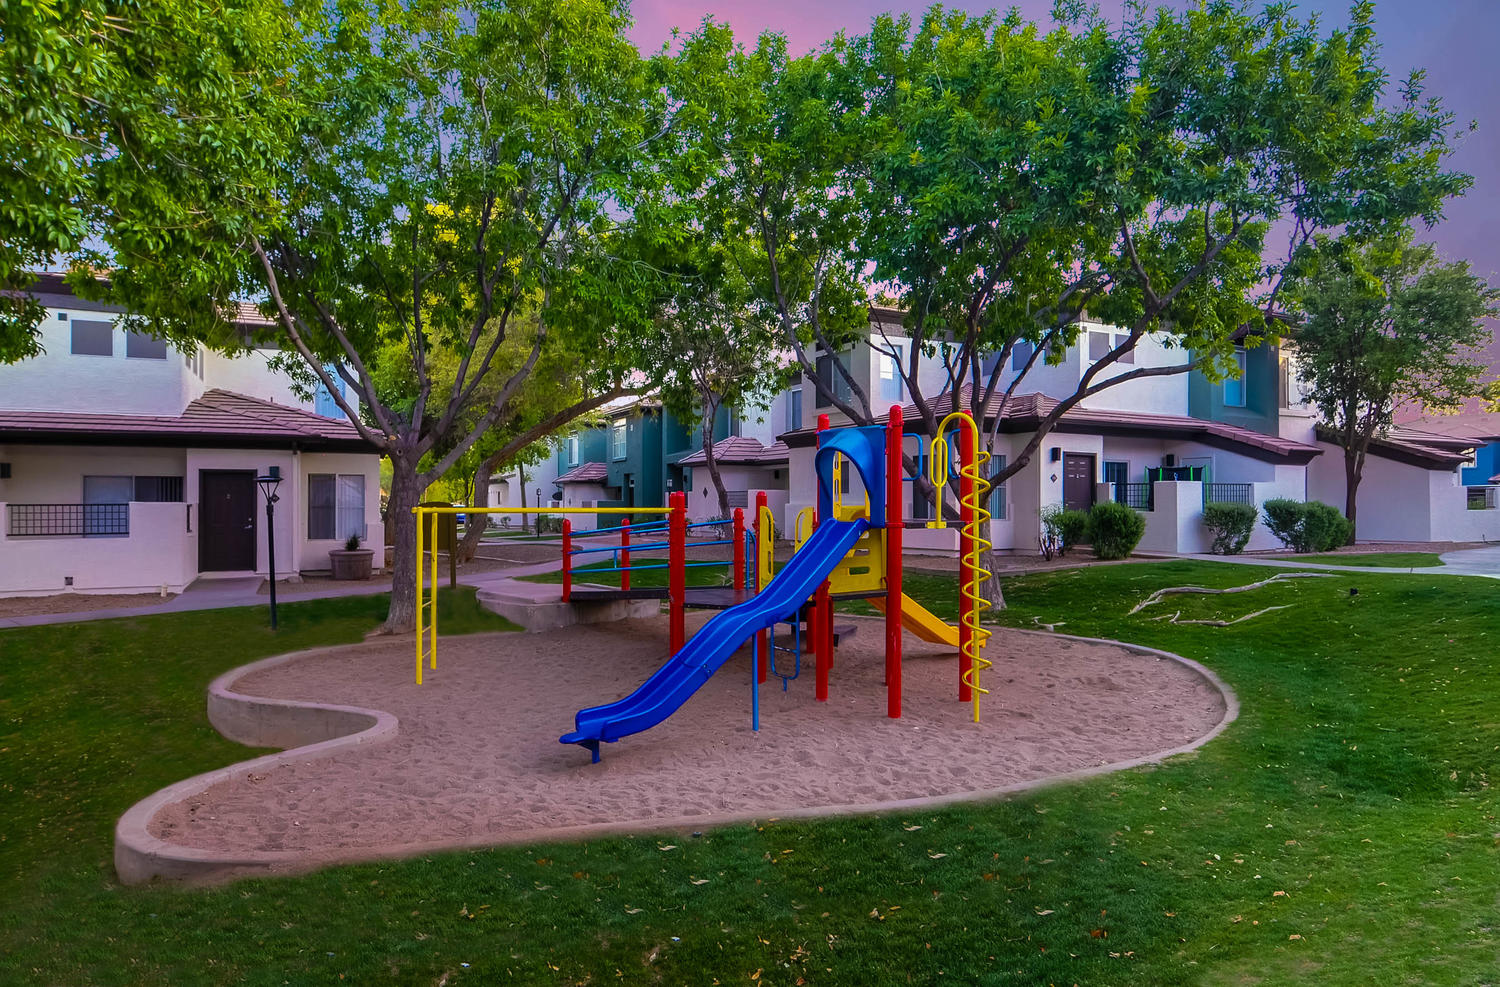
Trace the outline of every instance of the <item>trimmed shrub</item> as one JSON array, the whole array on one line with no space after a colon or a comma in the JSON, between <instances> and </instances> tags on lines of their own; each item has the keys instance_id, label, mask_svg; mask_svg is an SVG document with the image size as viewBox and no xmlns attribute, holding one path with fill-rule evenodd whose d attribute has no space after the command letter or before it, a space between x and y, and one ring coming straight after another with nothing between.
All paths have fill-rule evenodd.
<instances>
[{"instance_id":1,"label":"trimmed shrub","mask_svg":"<svg viewBox=\"0 0 1500 987\"><path fill-rule=\"evenodd\" d=\"M1221 502L1210 502L1203 507L1203 521L1212 536L1211 551L1215 554L1228 555L1239 554L1248 543L1258 516L1256 508L1252 504Z\"/></svg>"},{"instance_id":2,"label":"trimmed shrub","mask_svg":"<svg viewBox=\"0 0 1500 987\"><path fill-rule=\"evenodd\" d=\"M1263 506L1267 527L1288 548L1297 553L1326 552L1347 544L1353 532L1353 526L1336 507L1316 501L1302 502L1284 498L1265 501Z\"/></svg>"},{"instance_id":3,"label":"trimmed shrub","mask_svg":"<svg viewBox=\"0 0 1500 987\"><path fill-rule=\"evenodd\" d=\"M1307 551L1299 546L1304 508L1303 502L1285 498L1275 498L1264 501L1262 509L1266 524L1271 533L1288 548L1298 552Z\"/></svg>"},{"instance_id":4,"label":"trimmed shrub","mask_svg":"<svg viewBox=\"0 0 1500 987\"><path fill-rule=\"evenodd\" d=\"M1088 534L1096 555L1100 559L1122 559L1128 557L1137 545L1144 533L1146 525L1145 519L1140 513L1125 505L1113 502L1102 502L1094 505L1089 514Z\"/></svg>"},{"instance_id":5,"label":"trimmed shrub","mask_svg":"<svg viewBox=\"0 0 1500 987\"><path fill-rule=\"evenodd\" d=\"M562 518L558 516L545 514L538 514L535 520L536 534L562 534Z\"/></svg>"},{"instance_id":6,"label":"trimmed shrub","mask_svg":"<svg viewBox=\"0 0 1500 987\"><path fill-rule=\"evenodd\" d=\"M1312 552L1327 552L1346 545L1352 533L1352 525L1336 507L1320 502L1313 501L1306 503L1303 525L1303 537Z\"/></svg>"},{"instance_id":7,"label":"trimmed shrub","mask_svg":"<svg viewBox=\"0 0 1500 987\"><path fill-rule=\"evenodd\" d=\"M1057 516L1057 521L1061 534L1063 548L1064 552L1088 541L1089 521L1089 514L1085 511L1064 509Z\"/></svg>"}]
</instances>

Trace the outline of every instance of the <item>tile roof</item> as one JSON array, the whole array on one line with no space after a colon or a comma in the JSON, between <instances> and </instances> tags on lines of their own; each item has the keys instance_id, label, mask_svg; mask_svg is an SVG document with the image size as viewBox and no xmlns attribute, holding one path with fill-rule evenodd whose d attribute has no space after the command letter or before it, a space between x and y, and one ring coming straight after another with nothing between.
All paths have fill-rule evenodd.
<instances>
[{"instance_id":1,"label":"tile roof","mask_svg":"<svg viewBox=\"0 0 1500 987\"><path fill-rule=\"evenodd\" d=\"M117 415L61 412L0 411L0 440L21 443L166 445L230 448L297 448L309 451L376 452L352 424L221 389L211 389L187 406L181 416Z\"/></svg>"},{"instance_id":2,"label":"tile roof","mask_svg":"<svg viewBox=\"0 0 1500 987\"><path fill-rule=\"evenodd\" d=\"M1104 431L1167 436L1256 450L1261 456L1306 462L1320 452L1315 446L1221 422L1184 416L1092 408L1079 405L1071 408L1058 421L1058 429L1071 432ZM1001 431L1008 433L1033 431L1060 403L1044 394L1034 392L1012 396L1001 412ZM935 415L945 416L951 409L951 393L933 402ZM988 402L985 418L990 421L1001 403L999 394ZM960 394L961 407L968 404L970 388L967 384ZM915 405L907 405L904 412L909 422L915 415Z\"/></svg>"},{"instance_id":3,"label":"tile roof","mask_svg":"<svg viewBox=\"0 0 1500 987\"><path fill-rule=\"evenodd\" d=\"M722 464L782 464L788 462L789 450L785 443L779 440L766 447L754 437L730 436L716 442L713 447L715 462ZM677 461L679 465L688 466L702 465L706 463L706 456L701 449Z\"/></svg>"},{"instance_id":4,"label":"tile roof","mask_svg":"<svg viewBox=\"0 0 1500 987\"><path fill-rule=\"evenodd\" d=\"M575 483L599 483L607 479L608 473L607 463L599 462L590 462L581 464L558 477L554 482L558 484Z\"/></svg>"},{"instance_id":5,"label":"tile roof","mask_svg":"<svg viewBox=\"0 0 1500 987\"><path fill-rule=\"evenodd\" d=\"M1410 427L1426 432L1467 439L1480 444L1500 441L1500 412L1469 412L1460 414L1424 416L1408 423Z\"/></svg>"},{"instance_id":6,"label":"tile roof","mask_svg":"<svg viewBox=\"0 0 1500 987\"><path fill-rule=\"evenodd\" d=\"M1447 469L1470 461L1473 442L1435 434L1408 427L1395 427L1386 434L1373 436L1368 451L1370 455L1431 469ZM1338 445L1336 432L1320 424L1316 430L1319 440Z\"/></svg>"}]
</instances>

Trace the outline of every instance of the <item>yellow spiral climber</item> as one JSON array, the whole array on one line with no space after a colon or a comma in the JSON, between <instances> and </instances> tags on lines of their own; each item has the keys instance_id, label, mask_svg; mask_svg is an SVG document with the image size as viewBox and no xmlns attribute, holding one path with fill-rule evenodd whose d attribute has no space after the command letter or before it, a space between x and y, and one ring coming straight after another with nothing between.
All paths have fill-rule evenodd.
<instances>
[{"instance_id":1,"label":"yellow spiral climber","mask_svg":"<svg viewBox=\"0 0 1500 987\"><path fill-rule=\"evenodd\" d=\"M985 467L991 455L979 448L977 427L969 413L958 411L950 414L942 421L932 447L929 474L936 491L936 517L941 522L942 492L950 473L951 451L945 436L952 421L958 424L967 455L963 456L959 476L972 481L973 489L969 497L960 496L964 536L968 539L969 550L965 559L968 578L961 583L960 592L971 604L961 614L961 625L969 631L961 636L962 653L969 659L970 669L962 675L962 682L971 688L974 723L980 720L980 697L989 691L980 685L981 671L993 665L981 654L991 632L982 626L981 614L991 606L980 592L980 585L992 575L981 563L983 552L992 545L983 535L984 523L992 517L986 507L990 485Z\"/></svg>"}]
</instances>

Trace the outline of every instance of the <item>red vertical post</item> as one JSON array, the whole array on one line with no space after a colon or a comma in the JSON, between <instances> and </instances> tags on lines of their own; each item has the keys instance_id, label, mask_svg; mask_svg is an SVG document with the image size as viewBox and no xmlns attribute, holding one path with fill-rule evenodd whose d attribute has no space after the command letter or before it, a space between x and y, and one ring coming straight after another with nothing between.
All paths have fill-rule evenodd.
<instances>
[{"instance_id":1,"label":"red vertical post","mask_svg":"<svg viewBox=\"0 0 1500 987\"><path fill-rule=\"evenodd\" d=\"M888 696L888 718L901 717L902 693L902 649L903 643L902 612L902 552L904 525L902 462L902 449L904 428L902 410L898 404L890 408L887 430L886 469L886 575L887 595L885 619L886 646L885 667Z\"/></svg>"},{"instance_id":2,"label":"red vertical post","mask_svg":"<svg viewBox=\"0 0 1500 987\"><path fill-rule=\"evenodd\" d=\"M755 541L754 577L753 588L757 594L761 589L761 529L763 509L768 506L767 492L762 490L757 492L753 529ZM768 634L763 630L757 633L759 660L758 673L758 681L764 683L768 675Z\"/></svg>"},{"instance_id":3,"label":"red vertical post","mask_svg":"<svg viewBox=\"0 0 1500 987\"><path fill-rule=\"evenodd\" d=\"M826 580L817 590L808 629L808 635L812 640L814 647L816 670L815 697L818 702L827 701L829 692L829 680L832 664L832 610L829 598L829 588Z\"/></svg>"},{"instance_id":4,"label":"red vertical post","mask_svg":"<svg viewBox=\"0 0 1500 987\"><path fill-rule=\"evenodd\" d=\"M675 492L670 495L669 536L669 588L670 620L669 645L672 654L676 654L685 644L685 633L684 604L685 600L686 536L685 493Z\"/></svg>"},{"instance_id":5,"label":"red vertical post","mask_svg":"<svg viewBox=\"0 0 1500 987\"><path fill-rule=\"evenodd\" d=\"M620 525L621 532L620 573L620 582L622 591L630 591L630 521L628 517L622 519Z\"/></svg>"},{"instance_id":6,"label":"red vertical post","mask_svg":"<svg viewBox=\"0 0 1500 987\"><path fill-rule=\"evenodd\" d=\"M733 586L737 594L742 593L745 588L745 560L744 541L745 529L743 508L735 508L733 517Z\"/></svg>"},{"instance_id":7,"label":"red vertical post","mask_svg":"<svg viewBox=\"0 0 1500 987\"><path fill-rule=\"evenodd\" d=\"M960 673L959 700L967 702L972 700L971 675L973 662L971 645L973 630L970 624L974 610L974 602L968 593L974 579L973 553L974 547L973 535L975 483L973 466L977 457L977 430L968 422L963 422L960 429L960 518L962 526L960 530L960 613L959 626L960 648Z\"/></svg>"},{"instance_id":8,"label":"red vertical post","mask_svg":"<svg viewBox=\"0 0 1500 987\"><path fill-rule=\"evenodd\" d=\"M572 548L570 519L564 518L562 522L562 602L569 602L571 590L571 554Z\"/></svg>"}]
</instances>

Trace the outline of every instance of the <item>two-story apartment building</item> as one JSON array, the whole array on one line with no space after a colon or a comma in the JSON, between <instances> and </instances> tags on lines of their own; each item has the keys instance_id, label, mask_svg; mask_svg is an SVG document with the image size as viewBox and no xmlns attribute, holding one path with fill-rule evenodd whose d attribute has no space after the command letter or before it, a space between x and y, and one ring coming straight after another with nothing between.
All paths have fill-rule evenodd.
<instances>
[{"instance_id":1,"label":"two-story apartment building","mask_svg":"<svg viewBox=\"0 0 1500 987\"><path fill-rule=\"evenodd\" d=\"M1195 417L1189 413L1191 382L1187 373L1125 381L1088 397L1062 417L1023 469L994 490L990 504L996 548L1030 551L1039 547L1040 512L1051 504L1085 510L1100 498L1118 499L1148 513L1146 547L1174 551L1199 549L1197 530L1181 518L1200 514L1204 497L1259 502L1274 496L1304 496L1306 464L1319 453L1311 444L1264 434L1241 424ZM1086 321L1075 344L1027 371L1009 402L991 401L983 425L998 432L992 473L1021 452L1058 401L1073 394L1087 369L1119 342L1120 329ZM905 356L911 343L902 330L898 311L872 309L872 339L841 355L878 410L902 403L909 423L916 413L889 353L893 349ZM817 405L816 388L809 378L801 383L803 421L781 436L790 449L791 484L785 524L816 500L812 465L817 414L828 413L835 424L843 417ZM1148 336L1105 376L1124 375L1139 367L1169 367L1191 359L1167 337ZM918 382L928 396L942 393L947 372L938 358L919 361ZM1001 373L1000 393L1023 371L1032 353L1024 344L1013 351ZM912 546L945 547L952 533L939 532L910 535ZM930 508L908 493L906 516L923 519ZM908 451L915 454L927 440L908 437ZM940 416L950 409L946 395L933 406ZM969 405L967 388L960 390L960 407ZM1260 531L1257 537L1271 547L1269 532Z\"/></svg>"},{"instance_id":2,"label":"two-story apartment building","mask_svg":"<svg viewBox=\"0 0 1500 987\"><path fill-rule=\"evenodd\" d=\"M94 592L179 591L200 577L266 574L269 568L264 503L255 478L279 473L275 511L276 556L280 573L328 570L328 552L356 534L381 557L379 455L348 422L315 413L318 401L301 401L286 378L269 367L265 350L232 357L196 347L185 353L121 327L118 310L76 297L56 275L41 275L32 292L45 307L41 355L0 370L0 595ZM248 306L240 315L248 332L265 322Z\"/></svg>"},{"instance_id":3,"label":"two-story apartment building","mask_svg":"<svg viewBox=\"0 0 1500 987\"><path fill-rule=\"evenodd\" d=\"M1368 451L1358 498L1358 535L1361 541L1472 541L1500 539L1500 516L1488 479L1500 470L1500 460L1487 461L1486 434L1500 431L1477 416L1467 420L1432 418L1395 428L1375 438ZM1295 343L1285 341L1240 347L1235 355L1242 374L1214 383L1196 370L1189 379L1190 413L1318 448L1320 454L1308 462L1302 499L1320 500L1343 510L1347 498L1344 452L1320 423L1318 409L1307 400L1298 376ZM1483 472L1492 461L1496 469Z\"/></svg>"}]
</instances>

